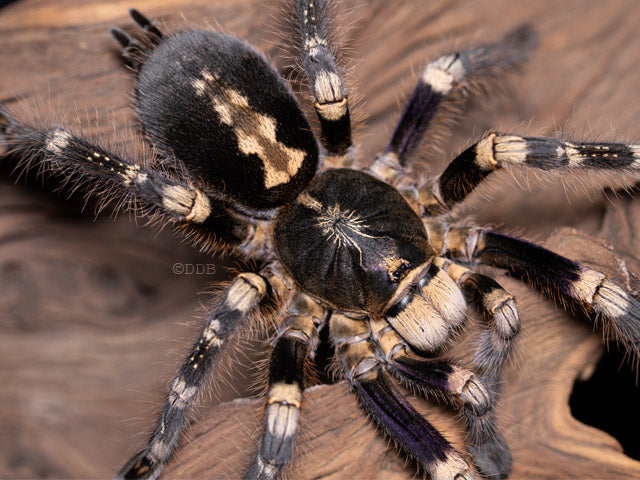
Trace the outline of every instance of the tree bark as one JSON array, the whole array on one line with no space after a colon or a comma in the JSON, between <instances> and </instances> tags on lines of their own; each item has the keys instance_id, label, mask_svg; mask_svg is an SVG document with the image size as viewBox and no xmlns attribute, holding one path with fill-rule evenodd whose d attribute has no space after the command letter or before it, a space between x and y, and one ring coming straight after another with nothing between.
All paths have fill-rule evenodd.
<instances>
[{"instance_id":1,"label":"tree bark","mask_svg":"<svg viewBox=\"0 0 640 480\"><path fill-rule=\"evenodd\" d=\"M138 227L126 214L112 220L106 212L95 219L93 203L76 194L67 202L67 192L50 193L52 185L29 179L15 184L11 165L4 165L0 191L0 476L6 478L102 478L112 476L145 440L169 381L200 326L199 304L208 302L210 284L227 277L223 260L202 256L164 230ZM401 107L425 62L460 47L495 41L522 23L531 23L541 36L538 49L519 75L471 102L453 135L423 144L415 175L438 175L453 155L490 128L526 134L602 140L640 141L640 96L636 95L640 66L640 3L632 1L543 1L523 3L504 0L362 1L343 0L336 21L341 51L347 51L348 78L357 122L358 165L365 165L386 143ZM171 30L204 23L246 39L270 57L276 58L274 26L279 10L256 0L220 1L141 0L135 3L100 0L20 0L0 9L0 94L21 118L69 126L112 148L138 158L145 155L131 103L134 78L123 66L107 28L114 26L133 31L126 9L131 5ZM500 425L514 453L513 478L640 478L640 463L624 455L618 443L606 433L580 423L571 416L567 401L576 378L588 375L603 352L601 336L583 317L574 318L516 281L499 275L498 280L517 297L524 329L514 359L504 373L504 394L499 406ZM640 215L635 199L606 202L599 193L602 185L629 182L629 178L550 174L498 172L470 201L459 217L471 214L481 224L499 225L499 230L544 242L547 247L605 272L635 292L640 269L636 230ZM289 479L407 479L415 476L415 467L389 445L364 416L343 383L309 389L305 397L299 444ZM239 478L253 453L261 424L261 400L247 398L264 345L256 341L244 367L233 367L228 375L233 388L223 384L202 409L164 478ZM413 404L462 449L463 431L454 414L422 399L411 397ZM215 265L215 275L177 275L175 264ZM629 428L639 428L638 412L629 412ZM303 89L299 97L308 111L310 105ZM288 60L275 61L287 73Z\"/></svg>"}]
</instances>

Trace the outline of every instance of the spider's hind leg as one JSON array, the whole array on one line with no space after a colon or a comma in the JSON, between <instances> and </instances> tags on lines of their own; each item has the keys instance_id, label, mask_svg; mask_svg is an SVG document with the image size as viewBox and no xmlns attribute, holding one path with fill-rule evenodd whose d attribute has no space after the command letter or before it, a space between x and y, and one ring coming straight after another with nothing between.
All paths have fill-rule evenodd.
<instances>
[{"instance_id":1,"label":"spider's hind leg","mask_svg":"<svg viewBox=\"0 0 640 480\"><path fill-rule=\"evenodd\" d=\"M297 0L294 7L298 26L298 38L295 46L296 52L308 80L314 105L320 124L322 132L321 139L323 145L330 154L336 156L338 163L349 162L344 156L352 143L351 124L347 92L337 66L329 39L330 19L329 11L331 7L327 0Z\"/></svg>"},{"instance_id":2,"label":"spider's hind leg","mask_svg":"<svg viewBox=\"0 0 640 480\"><path fill-rule=\"evenodd\" d=\"M98 208L113 201L151 219L172 224L205 250L239 247L245 243L248 247L254 239L255 228L245 218L230 211L226 203L210 196L199 183L192 181L187 175L164 171L160 168L142 165L85 140L62 127L36 128L17 119L0 103L0 147L6 147L8 156L16 162L16 170L29 169L59 175L71 189L80 188L85 190L88 197L95 196L103 201Z\"/></svg>"},{"instance_id":3,"label":"spider's hind leg","mask_svg":"<svg viewBox=\"0 0 640 480\"><path fill-rule=\"evenodd\" d=\"M154 25L152 21L135 9L131 7L129 14L135 22L144 32L144 36L138 41L121 29L114 27L109 30L114 39L122 46L122 55L129 66L136 72L140 70L145 58L150 52L154 48L159 44L163 37L163 34L159 28Z\"/></svg>"}]
</instances>

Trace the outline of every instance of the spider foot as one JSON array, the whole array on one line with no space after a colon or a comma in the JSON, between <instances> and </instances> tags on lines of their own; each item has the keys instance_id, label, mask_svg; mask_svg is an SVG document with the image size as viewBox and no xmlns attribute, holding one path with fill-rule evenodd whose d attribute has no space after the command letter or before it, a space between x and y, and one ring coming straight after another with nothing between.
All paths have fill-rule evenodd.
<instances>
[{"instance_id":1,"label":"spider foot","mask_svg":"<svg viewBox=\"0 0 640 480\"><path fill-rule=\"evenodd\" d=\"M148 53L147 48L137 41L132 38L132 37L122 30L114 27L109 30L112 36L120 45L122 49L122 56L130 67L135 71L139 71L145 57Z\"/></svg>"},{"instance_id":2,"label":"spider foot","mask_svg":"<svg viewBox=\"0 0 640 480\"><path fill-rule=\"evenodd\" d=\"M512 465L512 455L503 437L495 431L490 439L489 437L485 442L478 445L470 445L468 448L473 458L474 463L483 476L493 480L507 478L511 471Z\"/></svg>"},{"instance_id":3,"label":"spider foot","mask_svg":"<svg viewBox=\"0 0 640 480\"><path fill-rule=\"evenodd\" d=\"M142 14L137 10L133 8L129 8L129 13L132 18L139 27L143 30L145 35L150 42L155 46L159 44L163 36L162 32L154 25L152 21Z\"/></svg>"},{"instance_id":4,"label":"spider foot","mask_svg":"<svg viewBox=\"0 0 640 480\"><path fill-rule=\"evenodd\" d=\"M3 105L4 102L0 102L0 134L5 134L9 131L10 127L17 125L18 122L15 119Z\"/></svg>"},{"instance_id":5,"label":"spider foot","mask_svg":"<svg viewBox=\"0 0 640 480\"><path fill-rule=\"evenodd\" d=\"M164 464L155 462L149 458L147 448L132 457L116 475L113 480L154 480L158 478L164 469Z\"/></svg>"},{"instance_id":6,"label":"spider foot","mask_svg":"<svg viewBox=\"0 0 640 480\"><path fill-rule=\"evenodd\" d=\"M118 28L111 28L110 33L120 45L122 49L122 55L126 62L134 71L138 72L143 64L145 59L154 48L161 42L163 35L161 31L154 25L152 21L136 10L131 7L129 14L138 26L143 30L144 36L138 41L134 39L124 31Z\"/></svg>"}]
</instances>

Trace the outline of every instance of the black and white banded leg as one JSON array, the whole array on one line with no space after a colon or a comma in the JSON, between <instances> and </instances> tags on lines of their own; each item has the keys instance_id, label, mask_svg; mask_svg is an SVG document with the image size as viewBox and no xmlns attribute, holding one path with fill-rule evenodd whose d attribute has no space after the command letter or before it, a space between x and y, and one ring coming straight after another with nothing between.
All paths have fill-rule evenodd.
<instances>
[{"instance_id":1,"label":"black and white banded leg","mask_svg":"<svg viewBox=\"0 0 640 480\"><path fill-rule=\"evenodd\" d=\"M274 480L291 460L295 443L302 404L302 398L305 381L305 363L312 357L318 342L318 333L316 326L324 319L325 311L306 295L299 293L294 299L292 307L288 310L289 325L279 337L271 355L269 379L269 389L267 394L264 418L264 430L259 448L244 478L246 480Z\"/></svg>"},{"instance_id":2,"label":"black and white banded leg","mask_svg":"<svg viewBox=\"0 0 640 480\"><path fill-rule=\"evenodd\" d=\"M524 137L513 135L507 135L493 132L487 135L481 140L464 151L453 160L441 175L419 188L419 199L425 215L439 215L449 210L458 203L462 202L485 178L493 172L507 166L525 166L543 170L568 169L591 169L617 171L640 171L640 145L615 143L573 142L544 137Z\"/></svg>"},{"instance_id":3,"label":"black and white banded leg","mask_svg":"<svg viewBox=\"0 0 640 480\"><path fill-rule=\"evenodd\" d=\"M367 412L390 437L428 472L433 480L470 480L476 477L468 464L447 440L418 412L410 404L394 384L386 368L386 360L371 336L369 322L365 319L354 319L334 312L330 320L330 331L336 347L336 352L339 364L349 383Z\"/></svg>"},{"instance_id":4,"label":"black and white banded leg","mask_svg":"<svg viewBox=\"0 0 640 480\"><path fill-rule=\"evenodd\" d=\"M403 381L419 391L439 397L439 393L444 392L447 396L458 400L461 406L465 406L475 411L479 415L485 414L492 406L492 400L489 391L473 372L445 359L436 359L424 357L413 352L410 347L385 319L371 320L371 329L373 338L382 352L392 372Z\"/></svg>"},{"instance_id":5,"label":"black and white banded leg","mask_svg":"<svg viewBox=\"0 0 640 480\"><path fill-rule=\"evenodd\" d=\"M298 0L295 7L297 16L299 33L298 55L308 80L315 108L320 124L322 133L321 138L322 143L330 154L340 156L345 154L348 148L352 145L350 116L347 93L342 79L339 73L329 40L329 2L325 0Z\"/></svg>"},{"instance_id":6,"label":"black and white banded leg","mask_svg":"<svg viewBox=\"0 0 640 480\"><path fill-rule=\"evenodd\" d=\"M530 27L525 25L508 34L501 42L443 55L431 62L425 67L419 80L406 104L389 142L382 154L374 162L368 169L383 180L392 183L403 175L403 170L425 133L431 125L435 115L446 105L449 111L456 106L451 103L452 96L458 101L489 81L497 78L523 64L529 56L536 42L536 36Z\"/></svg>"},{"instance_id":7,"label":"black and white banded leg","mask_svg":"<svg viewBox=\"0 0 640 480\"><path fill-rule=\"evenodd\" d=\"M493 406L497 403L500 392L500 372L515 344L515 340L520 330L520 321L514 297L491 278L477 273L438 256L433 262L447 272L463 292L468 302L478 308L487 326L480 334L472 361L472 367L486 387ZM505 478L511 472L512 456L505 439L498 430L494 410L480 412L475 408L464 405L462 411L467 428L468 437L467 444L476 465L483 474L490 478Z\"/></svg>"},{"instance_id":8,"label":"black and white banded leg","mask_svg":"<svg viewBox=\"0 0 640 480\"><path fill-rule=\"evenodd\" d=\"M431 244L440 254L464 262L483 264L500 268L527 282L537 289L565 301L582 307L586 312L595 314L602 322L604 331L612 334L613 338L622 344L630 354L637 369L640 358L640 303L629 293L601 272L593 270L544 248L529 242L485 229L474 227L460 227L445 225L435 221L425 221Z\"/></svg>"},{"instance_id":9,"label":"black and white banded leg","mask_svg":"<svg viewBox=\"0 0 640 480\"><path fill-rule=\"evenodd\" d=\"M241 273L228 286L220 304L209 315L205 326L200 336L187 355L176 377L170 382L169 389L162 412L150 437L145 448L128 461L115 478L131 480L154 479L159 476L179 441L181 434L188 426L187 413L207 384L216 361L224 345L238 327L258 306L260 302L268 293L271 287L265 276L252 273Z\"/></svg>"},{"instance_id":10,"label":"black and white banded leg","mask_svg":"<svg viewBox=\"0 0 640 480\"><path fill-rule=\"evenodd\" d=\"M467 301L475 306L482 315L487 327L481 334L476 355L473 360L474 370L482 373L483 379L490 387L495 388L499 379L501 368L513 348L515 340L521 328L520 321L514 297L490 277L478 273L441 257L435 257L434 264L446 272L456 283L462 291Z\"/></svg>"},{"instance_id":11,"label":"black and white banded leg","mask_svg":"<svg viewBox=\"0 0 640 480\"><path fill-rule=\"evenodd\" d=\"M39 172L52 172L60 175L73 187L87 188L89 194L104 195L105 203L112 199L118 199L122 204L138 206L143 214L162 218L186 230L187 235L202 232L215 236L215 241L230 245L238 245L250 238L252 232L247 222L239 216L231 213L224 203L208 195L200 188L184 177L171 176L156 169L139 165L89 142L60 127L45 128L35 128L18 121L0 104L0 131L11 155L19 162L16 168L35 169Z\"/></svg>"}]
</instances>

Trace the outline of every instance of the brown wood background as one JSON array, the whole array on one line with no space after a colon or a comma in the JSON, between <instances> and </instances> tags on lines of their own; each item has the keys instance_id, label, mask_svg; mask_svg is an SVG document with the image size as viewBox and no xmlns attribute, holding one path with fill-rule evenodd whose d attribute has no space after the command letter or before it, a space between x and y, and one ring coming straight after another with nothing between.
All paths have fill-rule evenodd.
<instances>
[{"instance_id":1,"label":"brown wood background","mask_svg":"<svg viewBox=\"0 0 640 480\"><path fill-rule=\"evenodd\" d=\"M198 326L198 304L206 302L208 285L225 276L224 263L198 254L165 231L139 228L124 214L115 221L105 214L94 220L91 204L83 210L82 198L50 193L36 181L13 183L5 166L0 189L0 478L101 478L111 476L144 439L167 383ZM363 98L357 110L366 120L357 133L360 161L366 162L386 143L401 103L426 60L457 47L494 40L523 22L531 22L540 33L540 45L532 61L493 100L473 103L453 138L440 144L445 154L425 145L419 172L440 172L450 155L489 128L537 134L610 140L640 140L640 32L640 3L633 1L561 1L515 2L507 0L342 1L340 23L351 27L341 40L350 51L350 85ZM67 124L99 138L104 144L137 152L135 118L128 101L134 79L122 68L108 26L131 27L126 11L130 5L173 26L208 23L242 37L272 56L276 9L254 0L224 1L129 0L125 1L22 0L0 10L0 96L22 98L15 109L28 119ZM640 463L623 455L615 439L572 418L566 403L575 377L589 373L602 351L599 335L587 323L574 320L518 283L504 277L500 281L518 297L525 329L515 359L505 375L505 395L500 407L501 425L514 452L513 478L640 478ZM578 228L595 238L570 228L556 231L546 244L569 256L600 267L634 290L638 285L638 207L633 199L604 203L597 188L604 180L581 176L548 178L522 173L497 175L464 213L479 220L542 242L559 226ZM407 479L416 472L376 434L342 384L314 388L308 392L297 454L290 479ZM260 400L239 400L216 407L214 399L198 412L198 419L165 477L238 478L251 453L260 421ZM460 426L448 411L443 413L421 399L414 403L453 439L460 439ZM176 264L215 264L216 275L175 275ZM224 385L215 396L220 402L247 395L249 379L232 380L238 392ZM638 428L638 415L630 416L629 428ZM235 367L232 377L251 369Z\"/></svg>"}]
</instances>

